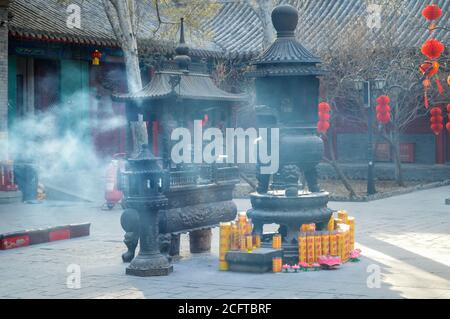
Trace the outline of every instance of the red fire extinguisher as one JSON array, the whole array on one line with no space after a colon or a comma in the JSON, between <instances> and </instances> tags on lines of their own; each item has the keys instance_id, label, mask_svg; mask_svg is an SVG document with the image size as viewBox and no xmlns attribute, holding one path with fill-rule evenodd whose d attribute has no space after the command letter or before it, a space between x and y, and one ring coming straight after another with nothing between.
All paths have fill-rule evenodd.
<instances>
[{"instance_id":1,"label":"red fire extinguisher","mask_svg":"<svg viewBox=\"0 0 450 319\"><path fill-rule=\"evenodd\" d=\"M106 173L105 196L106 201L105 205L107 209L112 210L116 204L120 203L123 198L123 193L118 190L118 183L117 179L119 170L124 167L124 162L125 154L121 153L113 156L113 158L107 168Z\"/></svg>"}]
</instances>

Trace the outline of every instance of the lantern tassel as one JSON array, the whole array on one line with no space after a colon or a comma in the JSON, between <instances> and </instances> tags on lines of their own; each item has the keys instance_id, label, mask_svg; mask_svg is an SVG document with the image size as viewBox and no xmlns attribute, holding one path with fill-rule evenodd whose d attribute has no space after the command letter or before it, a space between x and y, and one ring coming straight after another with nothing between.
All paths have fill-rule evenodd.
<instances>
[{"instance_id":1,"label":"lantern tassel","mask_svg":"<svg viewBox=\"0 0 450 319\"><path fill-rule=\"evenodd\" d=\"M424 100L425 108L428 109L429 107L429 102L427 94L427 93L425 90L424 96Z\"/></svg>"},{"instance_id":2,"label":"lantern tassel","mask_svg":"<svg viewBox=\"0 0 450 319\"><path fill-rule=\"evenodd\" d=\"M436 76L435 81L440 95L444 94L443 93L443 87L441 83L439 78L437 77Z\"/></svg>"}]
</instances>

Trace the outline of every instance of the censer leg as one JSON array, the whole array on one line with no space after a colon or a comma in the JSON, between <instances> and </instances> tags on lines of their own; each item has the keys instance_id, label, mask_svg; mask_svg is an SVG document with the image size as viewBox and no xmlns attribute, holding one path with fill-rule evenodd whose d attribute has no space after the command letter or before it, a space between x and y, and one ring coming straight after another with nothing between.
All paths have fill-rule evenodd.
<instances>
[{"instance_id":1,"label":"censer leg","mask_svg":"<svg viewBox=\"0 0 450 319\"><path fill-rule=\"evenodd\" d=\"M201 253L210 252L211 248L211 244L212 230L210 229L204 229L206 230L201 230L193 231L189 233L190 243L190 252L193 253Z\"/></svg>"}]
</instances>

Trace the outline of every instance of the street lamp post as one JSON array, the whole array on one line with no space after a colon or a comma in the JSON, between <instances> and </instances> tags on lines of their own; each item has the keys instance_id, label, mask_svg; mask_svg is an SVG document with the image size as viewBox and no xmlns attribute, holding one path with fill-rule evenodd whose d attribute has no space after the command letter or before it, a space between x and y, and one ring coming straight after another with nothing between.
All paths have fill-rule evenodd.
<instances>
[{"instance_id":1,"label":"street lamp post","mask_svg":"<svg viewBox=\"0 0 450 319\"><path fill-rule=\"evenodd\" d=\"M368 112L368 169L367 192L368 195L372 195L376 193L375 180L374 141L374 133L373 126L375 122L375 114L374 109L372 105L372 89L379 91L383 89L386 83L384 79L378 78L371 80L366 80L359 78L354 81L355 87L358 91L363 91L364 95L364 107L366 107Z\"/></svg>"}]
</instances>

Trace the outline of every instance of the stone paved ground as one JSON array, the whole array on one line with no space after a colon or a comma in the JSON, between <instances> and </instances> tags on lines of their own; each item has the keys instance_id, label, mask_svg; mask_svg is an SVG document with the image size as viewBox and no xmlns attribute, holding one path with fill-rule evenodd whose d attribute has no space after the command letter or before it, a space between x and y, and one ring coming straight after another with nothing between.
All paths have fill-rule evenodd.
<instances>
[{"instance_id":1,"label":"stone paved ground","mask_svg":"<svg viewBox=\"0 0 450 319\"><path fill-rule=\"evenodd\" d=\"M217 271L218 245L218 231L214 231L213 250L211 254L192 256L188 253L187 238L183 237L182 248L183 259L174 265L174 272L170 277L150 278L136 278L124 275L125 266L121 261L120 256L124 248L122 244L122 232L119 224L120 210L105 212L92 205L54 202L43 205L0 205L0 233L27 228L92 221L91 237L67 241L56 242L14 250L0 252L0 298L232 298L442 298L450 298L450 206L443 205L450 192L449 186L367 203L329 203L334 210L344 208L357 218L357 245L362 249L364 257L360 263L349 264L337 271L326 271L295 274L241 274ZM68 289L66 285L67 267L71 264L78 264L81 268L81 290ZM379 288L369 288L367 284L370 269L381 270L381 284ZM248 200L236 200L241 211L249 207Z\"/></svg>"}]
</instances>

